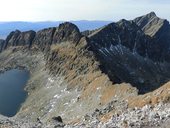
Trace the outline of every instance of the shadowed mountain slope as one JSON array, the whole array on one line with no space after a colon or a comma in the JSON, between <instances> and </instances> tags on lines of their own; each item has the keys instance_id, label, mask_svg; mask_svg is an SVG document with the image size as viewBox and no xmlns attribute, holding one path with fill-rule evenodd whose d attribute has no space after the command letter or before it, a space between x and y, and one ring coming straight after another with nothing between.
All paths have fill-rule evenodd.
<instances>
[{"instance_id":1,"label":"shadowed mountain slope","mask_svg":"<svg viewBox=\"0 0 170 128\"><path fill-rule=\"evenodd\" d=\"M126 82L130 83L135 86L139 89L139 93L145 93L159 87L162 84L168 81L170 77L170 73L168 72L169 64L164 63L160 63L158 61L154 61L154 56L153 52L154 46L153 44L155 43L153 39L145 34L140 27L139 27L132 21L121 20L120 22L110 24L96 31L88 36L90 41L90 48L95 54L98 59L101 63L101 68L109 77L113 82L117 83ZM158 55L157 57L158 60L160 59ZM156 54L161 54L160 52Z\"/></svg>"}]
</instances>

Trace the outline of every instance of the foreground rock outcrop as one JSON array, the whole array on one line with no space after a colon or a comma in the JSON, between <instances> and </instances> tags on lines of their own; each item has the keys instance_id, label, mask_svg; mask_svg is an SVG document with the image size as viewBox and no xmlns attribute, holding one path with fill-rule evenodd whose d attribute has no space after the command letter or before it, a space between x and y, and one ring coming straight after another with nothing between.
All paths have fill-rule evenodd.
<instances>
[{"instance_id":1,"label":"foreground rock outcrop","mask_svg":"<svg viewBox=\"0 0 170 128\"><path fill-rule=\"evenodd\" d=\"M62 24L55 28L47 28L36 32L32 31L22 32L18 30L10 33L6 40L0 40L0 46L1 50L0 57L1 62L0 65L1 70L12 68L16 68L20 66L27 68L31 74L30 78L25 89L28 91L28 97L20 109L16 116L10 119L5 117L0 117L1 125L5 127L58 127L132 127L151 126L158 125L169 119L169 115L160 114L158 110L159 120L156 113L153 114L154 117L152 121L150 113L153 113L158 107L162 113L170 113L167 109L170 95L169 92L169 85L170 75L169 71L170 67L168 56L169 50L169 37L168 32L164 28L169 29L169 25L168 21L159 18L152 12L144 16L137 18L133 21L121 20L118 22L109 24L101 28L92 31L88 31L81 33L78 28L74 24L67 22ZM54 122L55 117L61 117L63 122ZM157 104L162 104L162 108ZM146 119L142 120L145 115ZM164 35L163 39L161 34Z\"/></svg>"}]
</instances>

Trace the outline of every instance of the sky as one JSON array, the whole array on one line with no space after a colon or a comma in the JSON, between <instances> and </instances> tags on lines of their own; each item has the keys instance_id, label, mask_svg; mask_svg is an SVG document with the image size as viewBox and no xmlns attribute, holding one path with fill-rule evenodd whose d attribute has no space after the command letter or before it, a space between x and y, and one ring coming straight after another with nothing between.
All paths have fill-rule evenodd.
<instances>
[{"instance_id":1,"label":"sky","mask_svg":"<svg viewBox=\"0 0 170 128\"><path fill-rule=\"evenodd\" d=\"M170 20L170 0L0 0L1 7L0 8L0 21L55 21L60 21L81 20L100 20L113 21L117 21L124 18L125 19L134 19L135 17L143 15L152 11L154 11L159 17L164 18Z\"/></svg>"}]
</instances>

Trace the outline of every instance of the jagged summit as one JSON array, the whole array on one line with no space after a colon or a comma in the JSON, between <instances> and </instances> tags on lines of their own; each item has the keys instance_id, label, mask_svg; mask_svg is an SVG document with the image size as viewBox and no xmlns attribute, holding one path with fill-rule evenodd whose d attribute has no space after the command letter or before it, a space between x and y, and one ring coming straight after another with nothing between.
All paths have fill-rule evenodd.
<instances>
[{"instance_id":1,"label":"jagged summit","mask_svg":"<svg viewBox=\"0 0 170 128\"><path fill-rule=\"evenodd\" d=\"M158 33L161 28L162 30L162 27L165 27L163 26L168 24L168 21L164 19L162 19L156 16L157 15L153 12L150 13L145 15L137 18L133 20L145 33L145 34L150 36L153 37Z\"/></svg>"},{"instance_id":2,"label":"jagged summit","mask_svg":"<svg viewBox=\"0 0 170 128\"><path fill-rule=\"evenodd\" d=\"M57 43L65 41L70 41L76 43L80 40L81 36L81 34L77 26L72 23L68 22L67 22L60 24L59 27L58 26L54 34L53 43Z\"/></svg>"},{"instance_id":3,"label":"jagged summit","mask_svg":"<svg viewBox=\"0 0 170 128\"><path fill-rule=\"evenodd\" d=\"M42 50L46 48L45 47L49 46L49 45L58 43L67 42L78 43L80 39L82 36L77 26L71 23L67 22L60 24L58 27L54 28L50 28L41 30L36 33L35 31L29 30L31 31L22 32L18 30L14 31L11 32L7 37L5 41L5 44L3 45L3 49L6 49L7 47L14 46L19 46L26 45L29 47L31 47L33 45L39 45L39 46Z\"/></svg>"},{"instance_id":4,"label":"jagged summit","mask_svg":"<svg viewBox=\"0 0 170 128\"><path fill-rule=\"evenodd\" d=\"M89 36L91 49L95 52L98 59L102 64L102 69L110 78L114 82L121 82L125 81L130 83L133 85L138 85L138 88L142 94L148 90L152 90L160 85L162 81L166 82L169 77L165 79L164 75L161 72L165 72L165 70L160 72L159 69L158 71L159 66L154 64L154 62L169 61L168 56L169 50L169 37L166 33L169 25L162 21L167 21L157 17L155 13L151 12L149 14L139 17L132 21L128 21L123 19L115 23L112 23L101 28L95 31L91 34ZM146 62L147 59L152 61ZM148 67L152 67L149 71ZM166 76L170 76L168 72ZM160 74L159 77L155 74ZM141 70L137 69L141 67Z\"/></svg>"},{"instance_id":5,"label":"jagged summit","mask_svg":"<svg viewBox=\"0 0 170 128\"><path fill-rule=\"evenodd\" d=\"M158 17L153 13L149 13L149 14L139 17L133 20L143 31L146 35L150 36L152 39L151 43L152 51L151 51L154 59L157 60L166 61L170 61L170 56L169 52L170 44L169 39L170 41L170 26L169 22L165 19L162 19Z\"/></svg>"},{"instance_id":6,"label":"jagged summit","mask_svg":"<svg viewBox=\"0 0 170 128\"><path fill-rule=\"evenodd\" d=\"M63 22L65 23L61 23L58 28L59 29L63 29L61 30L66 29L70 29L80 32L78 27L74 24L70 22Z\"/></svg>"},{"instance_id":7,"label":"jagged summit","mask_svg":"<svg viewBox=\"0 0 170 128\"><path fill-rule=\"evenodd\" d=\"M146 13L146 17L150 18L155 17L157 17L156 13L153 11L151 12L147 14Z\"/></svg>"}]
</instances>

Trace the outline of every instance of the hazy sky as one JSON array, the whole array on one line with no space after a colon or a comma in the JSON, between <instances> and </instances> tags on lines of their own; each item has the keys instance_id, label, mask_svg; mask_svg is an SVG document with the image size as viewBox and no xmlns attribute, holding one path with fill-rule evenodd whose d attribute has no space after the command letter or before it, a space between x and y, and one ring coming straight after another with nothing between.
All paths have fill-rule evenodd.
<instances>
[{"instance_id":1,"label":"hazy sky","mask_svg":"<svg viewBox=\"0 0 170 128\"><path fill-rule=\"evenodd\" d=\"M151 11L155 11L159 17L166 18L170 20L170 0L0 0L1 7L0 8L0 21L46 21L67 20L105 20L116 21L123 18L130 19L132 19L136 17L147 13Z\"/></svg>"}]
</instances>

